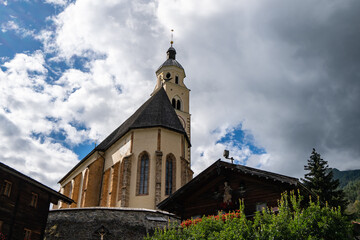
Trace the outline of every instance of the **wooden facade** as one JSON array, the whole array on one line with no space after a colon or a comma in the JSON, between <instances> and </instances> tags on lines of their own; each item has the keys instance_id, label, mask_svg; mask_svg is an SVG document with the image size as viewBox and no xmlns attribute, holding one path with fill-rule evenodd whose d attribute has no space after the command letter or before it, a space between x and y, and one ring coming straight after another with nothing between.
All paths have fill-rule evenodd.
<instances>
[{"instance_id":1,"label":"wooden facade","mask_svg":"<svg viewBox=\"0 0 360 240\"><path fill-rule=\"evenodd\" d=\"M8 239L29 239L33 240L42 239L46 225L49 208L50 203L56 204L60 200L68 203L72 203L72 200L44 185L11 168L4 164L0 163L0 232Z\"/></svg>"},{"instance_id":2,"label":"wooden facade","mask_svg":"<svg viewBox=\"0 0 360 240\"><path fill-rule=\"evenodd\" d=\"M213 164L165 200L158 204L158 208L175 214L184 219L200 217L204 215L213 215L218 213L218 211L229 211L239 209L239 200L243 199L245 207L245 214L250 217L257 211L265 207L274 208L276 211L277 203L283 192L303 188L298 179L278 174L257 169L229 163L218 160Z\"/></svg>"}]
</instances>

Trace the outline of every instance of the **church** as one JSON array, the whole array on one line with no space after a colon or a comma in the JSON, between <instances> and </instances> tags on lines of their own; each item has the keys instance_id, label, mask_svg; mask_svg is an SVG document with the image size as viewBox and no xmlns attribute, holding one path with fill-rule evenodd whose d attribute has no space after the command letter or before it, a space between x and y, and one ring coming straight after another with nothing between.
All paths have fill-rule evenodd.
<instances>
[{"instance_id":1,"label":"church","mask_svg":"<svg viewBox=\"0 0 360 240\"><path fill-rule=\"evenodd\" d=\"M156 205L192 179L193 175L191 168L191 115L189 111L189 95L190 91L185 84L184 80L186 76L184 69L176 59L176 52L171 41L171 46L167 51L167 59L156 71L156 83L155 88L149 99L132 115L108 136L64 176L59 182L61 187L59 192L75 201L70 205L61 202L53 207L56 209L94 207L119 207L156 209Z\"/></svg>"},{"instance_id":2,"label":"church","mask_svg":"<svg viewBox=\"0 0 360 240\"><path fill-rule=\"evenodd\" d=\"M155 87L149 99L65 175L59 182L61 186L60 193L73 200L71 204L60 202L49 213L45 235L45 240L58 239L135 239L141 239L158 228L163 228L174 222L191 218L217 214L218 211L233 211L239 208L239 198L244 200L246 216L251 218L255 212L266 208L277 209L277 203L283 192L299 189L307 192L298 179L278 174L218 160L194 178L191 168L191 117L189 109L189 91L184 82L186 76L184 69L176 59L176 50L171 45L167 52L167 59L156 71L156 80Z\"/></svg>"}]
</instances>

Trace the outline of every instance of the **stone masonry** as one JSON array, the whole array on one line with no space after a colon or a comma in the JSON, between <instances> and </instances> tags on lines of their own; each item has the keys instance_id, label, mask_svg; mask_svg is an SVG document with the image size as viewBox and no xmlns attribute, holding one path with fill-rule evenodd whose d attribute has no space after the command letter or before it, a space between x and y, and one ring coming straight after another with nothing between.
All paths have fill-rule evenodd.
<instances>
[{"instance_id":1,"label":"stone masonry","mask_svg":"<svg viewBox=\"0 0 360 240\"><path fill-rule=\"evenodd\" d=\"M179 220L175 215L165 212L157 210L122 208L108 208L97 207L93 208L79 208L59 209L50 211L47 222L44 240L58 240L62 239L71 240L90 240L94 239L114 240L129 239L133 240L142 239L148 234L152 234L156 228L163 228L173 222L178 222ZM100 238L102 234L104 238Z\"/></svg>"}]
</instances>

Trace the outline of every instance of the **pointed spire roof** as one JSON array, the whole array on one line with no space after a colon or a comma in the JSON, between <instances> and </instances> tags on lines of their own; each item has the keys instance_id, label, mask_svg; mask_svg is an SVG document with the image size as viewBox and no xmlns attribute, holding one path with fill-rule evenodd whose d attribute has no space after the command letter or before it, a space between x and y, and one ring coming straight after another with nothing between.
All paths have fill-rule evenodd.
<instances>
[{"instance_id":1,"label":"pointed spire roof","mask_svg":"<svg viewBox=\"0 0 360 240\"><path fill-rule=\"evenodd\" d=\"M189 143L190 145L190 142L186 133L163 87L162 87L149 99L131 116L121 125L115 130L104 140L95 148L95 150L104 151L106 150L113 144L128 132L132 129L144 128L159 127L163 127L176 132L183 134Z\"/></svg>"},{"instance_id":2,"label":"pointed spire roof","mask_svg":"<svg viewBox=\"0 0 360 240\"><path fill-rule=\"evenodd\" d=\"M176 59L176 52L175 48L171 44L170 48L167 51L167 60L157 69L156 74L162 67L167 66L175 66L183 70L185 70L184 69L181 65Z\"/></svg>"}]
</instances>

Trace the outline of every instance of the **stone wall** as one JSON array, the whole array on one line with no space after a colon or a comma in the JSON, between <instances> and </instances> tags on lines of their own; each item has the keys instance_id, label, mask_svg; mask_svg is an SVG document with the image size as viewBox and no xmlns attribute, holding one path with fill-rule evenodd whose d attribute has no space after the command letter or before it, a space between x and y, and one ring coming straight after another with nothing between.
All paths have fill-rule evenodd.
<instances>
[{"instance_id":1,"label":"stone wall","mask_svg":"<svg viewBox=\"0 0 360 240\"><path fill-rule=\"evenodd\" d=\"M64 239L69 240L74 239L75 240L101 239L101 233L105 234L102 239L106 240L137 239L141 239L148 234L146 233L152 234L156 228L162 228L166 226L170 223L180 221L172 214L162 211L143 209L121 208L107 208L98 207L94 208L79 208L59 209L50 211L47 222L44 240L55 240Z\"/></svg>"}]
</instances>

